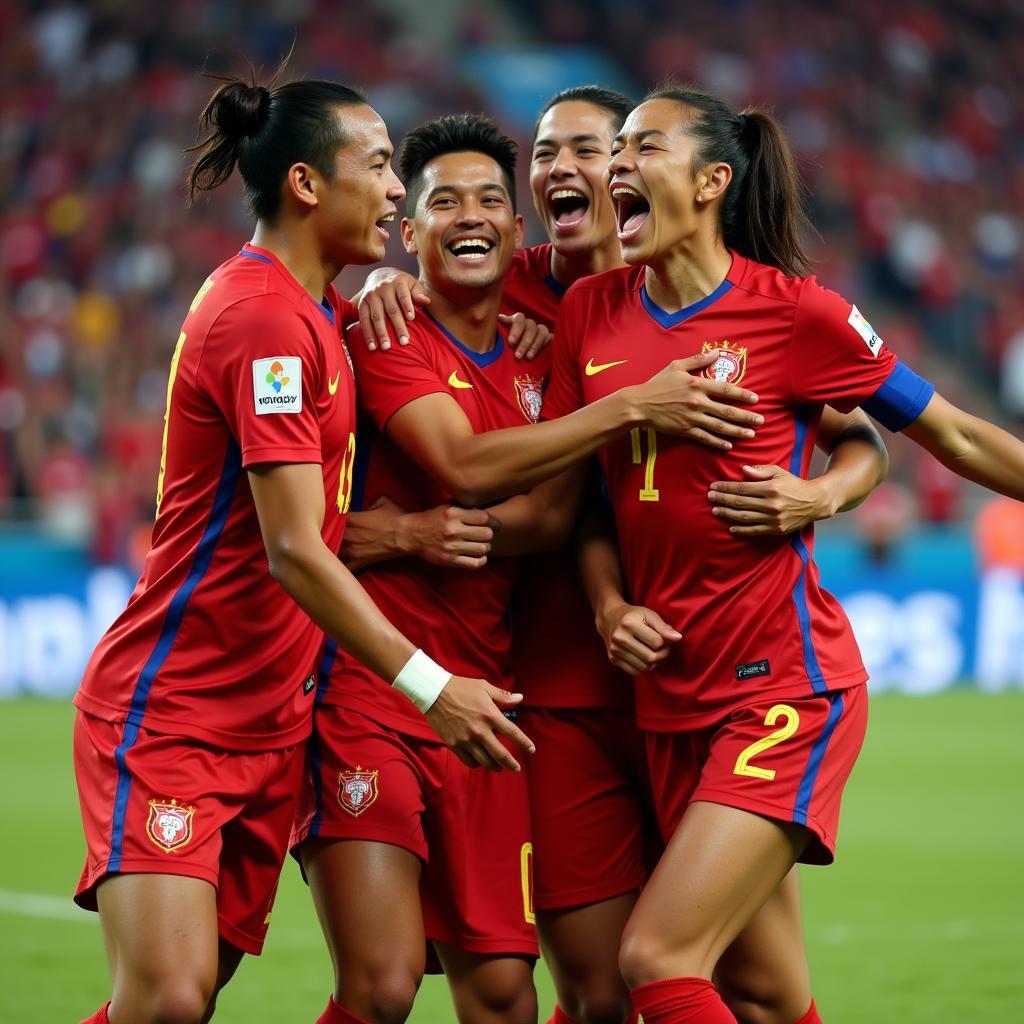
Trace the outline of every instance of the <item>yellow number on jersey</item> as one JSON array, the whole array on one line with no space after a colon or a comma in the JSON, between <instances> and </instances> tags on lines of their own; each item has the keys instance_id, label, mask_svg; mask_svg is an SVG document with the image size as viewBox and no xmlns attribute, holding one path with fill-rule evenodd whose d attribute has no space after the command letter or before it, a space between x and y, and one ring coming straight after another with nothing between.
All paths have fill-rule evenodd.
<instances>
[{"instance_id":1,"label":"yellow number on jersey","mask_svg":"<svg viewBox=\"0 0 1024 1024\"><path fill-rule=\"evenodd\" d=\"M644 485L639 492L639 501L656 502L660 500L660 491L654 487L654 470L657 453L656 431L651 428L646 428L648 450L644 475ZM632 461L634 465L640 465L643 461L640 427L631 429Z\"/></svg>"},{"instance_id":2,"label":"yellow number on jersey","mask_svg":"<svg viewBox=\"0 0 1024 1024\"><path fill-rule=\"evenodd\" d=\"M752 743L742 751L737 758L733 774L769 780L773 780L776 775L775 769L760 768L749 763L753 757L790 738L799 729L799 713L789 705L779 704L772 707L765 717L764 724L769 727L773 727L779 718L785 718L785 724L767 736Z\"/></svg>"},{"instance_id":3,"label":"yellow number on jersey","mask_svg":"<svg viewBox=\"0 0 1024 1024\"><path fill-rule=\"evenodd\" d=\"M532 868L533 848L532 843L528 842L522 845L520 862L521 870L521 882L523 901L524 920L529 924L535 924L536 920L534 908L532 874Z\"/></svg>"},{"instance_id":4,"label":"yellow number on jersey","mask_svg":"<svg viewBox=\"0 0 1024 1024\"><path fill-rule=\"evenodd\" d=\"M352 493L352 483L356 444L355 434L350 432L348 439L346 452L342 461L337 499L337 507L340 514L347 514L351 505Z\"/></svg>"},{"instance_id":5,"label":"yellow number on jersey","mask_svg":"<svg viewBox=\"0 0 1024 1024\"><path fill-rule=\"evenodd\" d=\"M158 517L163 496L164 479L166 470L166 463L170 406L173 387L176 377L179 360L186 337L186 333L182 331L179 336L171 362L167 387L165 414L160 464L157 486L156 503L156 513Z\"/></svg>"}]
</instances>

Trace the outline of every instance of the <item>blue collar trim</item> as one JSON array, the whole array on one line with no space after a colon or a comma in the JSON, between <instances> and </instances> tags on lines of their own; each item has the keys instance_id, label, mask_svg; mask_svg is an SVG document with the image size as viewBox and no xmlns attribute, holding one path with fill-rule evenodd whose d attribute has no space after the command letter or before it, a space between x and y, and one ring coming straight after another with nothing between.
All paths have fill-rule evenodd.
<instances>
[{"instance_id":1,"label":"blue collar trim","mask_svg":"<svg viewBox=\"0 0 1024 1024\"><path fill-rule=\"evenodd\" d=\"M500 358L504 347L504 340L500 332L496 332L496 342L494 348L486 352L478 352L468 348L457 338L427 310L421 311L431 320L446 337L454 345L477 365L481 367L486 367Z\"/></svg>"},{"instance_id":2,"label":"blue collar trim","mask_svg":"<svg viewBox=\"0 0 1024 1024\"><path fill-rule=\"evenodd\" d=\"M663 328L670 329L682 323L705 309L724 296L733 286L732 282L726 279L711 293L700 300L673 313L666 312L650 298L645 285L641 288L641 300L649 315Z\"/></svg>"}]
</instances>

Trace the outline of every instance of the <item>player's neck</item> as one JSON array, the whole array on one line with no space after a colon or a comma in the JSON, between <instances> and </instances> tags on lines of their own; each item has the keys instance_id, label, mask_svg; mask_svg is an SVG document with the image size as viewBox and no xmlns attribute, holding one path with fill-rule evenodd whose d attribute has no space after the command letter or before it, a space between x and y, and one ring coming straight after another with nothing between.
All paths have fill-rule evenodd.
<instances>
[{"instance_id":1,"label":"player's neck","mask_svg":"<svg viewBox=\"0 0 1024 1024\"><path fill-rule=\"evenodd\" d=\"M581 278L625 266L617 239L614 235L607 242L590 250L564 254L553 248L551 258L551 273L556 282L565 289Z\"/></svg>"},{"instance_id":2,"label":"player's neck","mask_svg":"<svg viewBox=\"0 0 1024 1024\"><path fill-rule=\"evenodd\" d=\"M252 238L253 245L271 252L295 279L318 303L322 301L327 286L343 268L326 264L316 245L298 231L268 226L262 222L258 222Z\"/></svg>"},{"instance_id":3,"label":"player's neck","mask_svg":"<svg viewBox=\"0 0 1024 1024\"><path fill-rule=\"evenodd\" d=\"M705 240L696 237L686 240L674 249L649 263L646 270L645 283L648 295L660 307L668 312L675 312L703 299L716 290L728 275L732 261L732 255L719 240Z\"/></svg>"},{"instance_id":4,"label":"player's neck","mask_svg":"<svg viewBox=\"0 0 1024 1024\"><path fill-rule=\"evenodd\" d=\"M459 290L446 293L431 287L429 283L423 282L430 299L429 313L436 320L465 347L479 353L487 352L495 348L501 297L500 289Z\"/></svg>"}]
</instances>

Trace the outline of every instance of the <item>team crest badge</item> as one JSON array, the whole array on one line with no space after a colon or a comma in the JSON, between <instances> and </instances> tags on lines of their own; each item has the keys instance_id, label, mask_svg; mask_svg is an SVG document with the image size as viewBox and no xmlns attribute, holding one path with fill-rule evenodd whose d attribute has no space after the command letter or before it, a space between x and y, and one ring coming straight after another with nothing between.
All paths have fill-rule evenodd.
<instances>
[{"instance_id":1,"label":"team crest badge","mask_svg":"<svg viewBox=\"0 0 1024 1024\"><path fill-rule=\"evenodd\" d=\"M379 795L377 770L367 771L358 766L355 771L343 771L339 773L338 801L347 812L356 817L360 815L373 804Z\"/></svg>"},{"instance_id":2,"label":"team crest badge","mask_svg":"<svg viewBox=\"0 0 1024 1024\"><path fill-rule=\"evenodd\" d=\"M515 377L514 381L518 402L521 410L528 421L532 423L537 423L540 417L543 401L542 382L529 375Z\"/></svg>"},{"instance_id":3,"label":"team crest badge","mask_svg":"<svg viewBox=\"0 0 1024 1024\"><path fill-rule=\"evenodd\" d=\"M192 823L196 808L179 803L175 800L165 801L150 800L147 824L147 835L154 844L167 852L172 852L186 845L192 838Z\"/></svg>"},{"instance_id":4,"label":"team crest badge","mask_svg":"<svg viewBox=\"0 0 1024 1024\"><path fill-rule=\"evenodd\" d=\"M702 347L702 353L717 349L720 353L719 359L702 371L703 376L719 383L737 384L744 378L747 367L747 347L732 346L727 340L719 343L705 342Z\"/></svg>"}]
</instances>

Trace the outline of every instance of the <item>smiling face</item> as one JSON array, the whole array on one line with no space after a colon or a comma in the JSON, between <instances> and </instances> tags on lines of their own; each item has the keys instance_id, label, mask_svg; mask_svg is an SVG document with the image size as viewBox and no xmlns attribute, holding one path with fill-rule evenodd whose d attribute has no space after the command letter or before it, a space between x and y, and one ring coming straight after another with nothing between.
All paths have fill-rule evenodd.
<instances>
[{"instance_id":1,"label":"smiling face","mask_svg":"<svg viewBox=\"0 0 1024 1024\"><path fill-rule=\"evenodd\" d=\"M591 251L613 236L616 229L614 213L605 188L605 174L611 151L611 142L615 132L613 116L608 110L584 100L567 100L554 106L545 113L538 126L531 159L530 182L535 205L548 237L558 252L565 255Z\"/></svg>"},{"instance_id":2,"label":"smiling face","mask_svg":"<svg viewBox=\"0 0 1024 1024\"><path fill-rule=\"evenodd\" d=\"M613 144L613 156L609 166L608 190L615 209L618 236L624 260L631 265L655 262L692 237L700 227L713 228L713 222L699 217L697 197L708 176L693 171L697 141L685 130L691 113L675 100L655 99L643 103L630 114Z\"/></svg>"},{"instance_id":3,"label":"smiling face","mask_svg":"<svg viewBox=\"0 0 1024 1024\"><path fill-rule=\"evenodd\" d=\"M416 207L402 223L403 239L408 252L418 257L423 277L428 286L442 292L452 283L460 288L481 289L500 284L522 239L523 220L515 213L505 176L500 166L493 158L477 152L453 152L434 158L424 166L418 186Z\"/></svg>"},{"instance_id":4,"label":"smiling face","mask_svg":"<svg viewBox=\"0 0 1024 1024\"><path fill-rule=\"evenodd\" d=\"M320 233L331 256L340 264L367 264L384 259L386 244L390 236L387 227L397 216L396 203L404 198L405 190L390 164L393 150L384 121L371 107L360 105L340 109L336 113L347 141L336 152L333 181L324 184L318 197L322 227Z\"/></svg>"}]
</instances>

